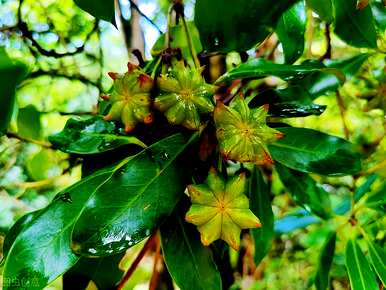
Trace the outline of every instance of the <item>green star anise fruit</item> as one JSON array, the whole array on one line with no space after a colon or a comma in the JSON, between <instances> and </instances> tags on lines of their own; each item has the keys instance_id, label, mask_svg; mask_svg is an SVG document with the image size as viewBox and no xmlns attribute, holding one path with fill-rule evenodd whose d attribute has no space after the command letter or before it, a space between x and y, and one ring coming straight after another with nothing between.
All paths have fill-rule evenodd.
<instances>
[{"instance_id":1,"label":"green star anise fruit","mask_svg":"<svg viewBox=\"0 0 386 290\"><path fill-rule=\"evenodd\" d=\"M133 130L138 122L143 122L147 124L152 122L153 116L150 110L151 100L150 95L153 85L153 80L138 67L129 63L128 66L128 72L122 75L114 73L109 73L110 76L114 81L112 93L104 98L109 100L113 104L109 112L104 118L106 120L121 120L125 127L126 134L127 133Z\"/></svg>"},{"instance_id":2,"label":"green star anise fruit","mask_svg":"<svg viewBox=\"0 0 386 290\"><path fill-rule=\"evenodd\" d=\"M234 98L229 106L224 105L222 102L218 102L214 111L214 118L216 126L216 133L222 155L227 159L242 162L251 162L257 164L271 164L272 160L269 154L267 146L283 136L281 132L271 128L266 125L266 119L268 112L268 104L255 109L250 109L247 102L240 95Z\"/></svg>"},{"instance_id":3,"label":"green star anise fruit","mask_svg":"<svg viewBox=\"0 0 386 290\"><path fill-rule=\"evenodd\" d=\"M200 116L201 113L205 113L212 112L214 108L212 101L210 99L214 92L214 86L207 84L201 74L203 69L198 69L186 67L183 62L178 62L170 71L167 75L161 75L158 79L158 83L160 90L160 94L155 100L154 106L162 112L165 112L165 116L171 124L179 124L189 129L194 130L198 129L201 121Z\"/></svg>"},{"instance_id":4,"label":"green star anise fruit","mask_svg":"<svg viewBox=\"0 0 386 290\"><path fill-rule=\"evenodd\" d=\"M192 205L185 217L186 221L197 225L199 231L201 235L201 240L204 245L208 245L217 239L221 239L228 243L234 250L239 250L241 229L256 228L261 226L259 219L255 216L249 208L249 201L247 197L244 193L246 188L246 177L244 173L233 177L226 183L217 173L212 167L209 173L205 184L193 185L188 185L188 190L192 203Z\"/></svg>"}]
</instances>

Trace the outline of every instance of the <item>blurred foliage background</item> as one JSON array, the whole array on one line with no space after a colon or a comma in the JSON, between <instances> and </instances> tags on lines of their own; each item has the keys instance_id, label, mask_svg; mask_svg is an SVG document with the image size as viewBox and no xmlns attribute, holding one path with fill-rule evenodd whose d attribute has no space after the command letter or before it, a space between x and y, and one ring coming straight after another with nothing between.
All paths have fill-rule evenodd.
<instances>
[{"instance_id":1,"label":"blurred foliage background","mask_svg":"<svg viewBox=\"0 0 386 290\"><path fill-rule=\"evenodd\" d=\"M169 4L167 0L117 1L121 13L115 17L118 30L110 23L97 20L77 7L72 0L0 0L0 46L5 48L10 57L28 65L30 74L20 85L17 91L17 106L14 110L9 133L0 138L0 248L5 235L18 218L24 214L46 206L57 192L80 179L81 173L80 161L52 148L46 137L60 131L71 116L96 114L99 95L109 90L112 83L106 72L125 72L128 60L136 60L131 49L138 48L147 59L151 57L151 49L161 32L165 30L167 12ZM334 209L346 197L351 195L368 180L369 174L375 174L372 183L368 182L367 195L385 189L386 163L385 119L386 95L385 54L375 53L368 58L355 76L350 77L337 93L324 94L315 100L317 104L327 105L326 111L320 116L292 119L289 123L315 129L345 138L358 145L364 157L362 173L356 176L336 177L317 177L325 190L330 193ZM257 267L253 262L253 247L246 237L244 251L231 253L237 284L234 289L309 289L318 262L318 257L331 225L327 223L318 223L292 230L283 217L289 213L301 210L296 206L277 177L274 171L270 180L275 218L278 235L268 256ZM316 14L309 12L307 16L306 49L303 58L322 59L327 49L325 27ZM342 253L345 241L338 241L332 271L333 289L349 289ZM152 271L152 256L144 260L128 284L127 289L147 289ZM282 62L284 58L281 45L277 43L277 37L273 35L257 49L247 52ZM366 50L349 47L331 33L331 59L344 59ZM372 223L378 234L376 240L385 241L385 219L373 220L374 213L370 209L361 216L364 222ZM142 243L129 250L121 264L123 269L128 267ZM194 1L185 1L187 18L192 19ZM227 56L228 66L238 61L238 54L231 54ZM280 80L270 77L262 81L280 86ZM48 288L60 289L60 280ZM342 233L349 232L351 228L347 226L341 229Z\"/></svg>"}]
</instances>

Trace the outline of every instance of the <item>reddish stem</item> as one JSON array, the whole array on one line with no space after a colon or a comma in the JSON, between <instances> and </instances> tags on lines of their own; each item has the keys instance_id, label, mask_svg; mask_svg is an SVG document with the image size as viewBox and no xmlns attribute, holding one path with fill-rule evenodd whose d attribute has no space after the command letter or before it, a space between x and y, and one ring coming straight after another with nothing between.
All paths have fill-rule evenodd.
<instances>
[{"instance_id":1,"label":"reddish stem","mask_svg":"<svg viewBox=\"0 0 386 290\"><path fill-rule=\"evenodd\" d=\"M160 239L158 236L156 240L155 239L156 249L154 259L153 270L151 279L149 287L149 290L154 290L157 288L159 277L159 273L158 268L159 262L161 259L161 246Z\"/></svg>"},{"instance_id":2,"label":"reddish stem","mask_svg":"<svg viewBox=\"0 0 386 290\"><path fill-rule=\"evenodd\" d=\"M139 253L122 279L117 287L117 290L122 290L127 282L130 278L141 261L146 254L148 250L152 247L155 240L156 235L157 234L153 233L146 242L145 244Z\"/></svg>"}]
</instances>

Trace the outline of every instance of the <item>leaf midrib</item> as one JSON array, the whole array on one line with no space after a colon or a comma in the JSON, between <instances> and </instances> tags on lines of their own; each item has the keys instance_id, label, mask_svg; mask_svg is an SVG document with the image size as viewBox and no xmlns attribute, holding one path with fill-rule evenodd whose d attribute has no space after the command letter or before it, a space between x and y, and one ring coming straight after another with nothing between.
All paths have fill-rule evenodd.
<instances>
[{"instance_id":1,"label":"leaf midrib","mask_svg":"<svg viewBox=\"0 0 386 290\"><path fill-rule=\"evenodd\" d=\"M118 163L117 167L113 168L114 169L104 171L94 175L90 176L90 178L86 178L82 180L70 187L67 191L69 191L73 188L79 186L79 185L84 183L91 179L98 177L104 174L112 172L112 173L106 180L106 181L96 188L94 192L108 180L110 179L115 171L120 168ZM68 229L74 224L75 218L71 219L70 219L68 224L64 227L57 233L54 235L53 239L52 239L43 245L41 245L37 248L42 248L46 245L52 244L56 242L62 235ZM14 247L17 243L21 236L24 231L22 231L15 240L12 246L9 251L6 261L4 265L4 269L7 269L7 262L9 258L10 257ZM29 249L31 248L26 248L26 249L16 254L20 256L24 251L26 251L31 250ZM77 257L75 261L79 261L80 257L71 252L73 256ZM44 212L40 215L38 216L40 216L44 214ZM127 159L131 158L132 157L128 157ZM56 276L60 276L60 274Z\"/></svg>"},{"instance_id":2,"label":"leaf midrib","mask_svg":"<svg viewBox=\"0 0 386 290\"><path fill-rule=\"evenodd\" d=\"M374 245L370 242L368 244L372 251L370 251L370 258L373 260L372 258L372 256L376 256L374 257L378 260L379 266L383 268L384 272L386 269L384 262L378 253L378 252ZM382 280L381 277L381 273L378 273L377 268L376 266L375 268L375 261L373 261L373 262L374 266L374 267L380 278ZM386 281L381 281L384 283Z\"/></svg>"},{"instance_id":3,"label":"leaf midrib","mask_svg":"<svg viewBox=\"0 0 386 290\"><path fill-rule=\"evenodd\" d=\"M361 289L366 289L364 279L363 274L359 265L360 265L357 249L358 251L357 246L352 240L351 242L353 249L354 257L359 274L362 287L364 287Z\"/></svg>"},{"instance_id":4,"label":"leaf midrib","mask_svg":"<svg viewBox=\"0 0 386 290\"><path fill-rule=\"evenodd\" d=\"M183 145L181 149L176 153L174 158L171 158L159 172L151 179L149 183L145 185L141 191L139 191L137 195L124 207L119 212L119 214L114 215L113 219L109 221L111 223L117 219L122 216L122 214L129 206L137 201L154 181L172 164L191 142L196 134L191 137L191 138L187 143ZM90 240L94 238L96 234L93 234L85 241L83 243ZM146 149L138 153L137 155L133 156L133 159L137 157L144 152L145 152ZM95 195L96 191L95 190L88 200L89 201ZM87 207L85 206L82 210L81 214L78 216L77 221L81 215ZM108 227L108 223L104 223L106 224L101 228L102 230ZM114 173L110 176L109 180L111 178ZM125 165L124 163L122 166Z\"/></svg>"},{"instance_id":5,"label":"leaf midrib","mask_svg":"<svg viewBox=\"0 0 386 290\"><path fill-rule=\"evenodd\" d=\"M294 151L299 151L304 152L310 154L315 154L315 151L310 150L303 148L290 145L288 145L276 142L269 145L269 147L279 147L287 149L290 149ZM330 153L326 154L320 154L324 157L329 154L332 154Z\"/></svg>"},{"instance_id":6,"label":"leaf midrib","mask_svg":"<svg viewBox=\"0 0 386 290\"><path fill-rule=\"evenodd\" d=\"M187 246L189 252L192 258L195 272L196 272L198 278L200 278L196 281L201 281L202 278L200 272L198 268L196 259L194 253L193 249L192 249L185 231L185 229L181 221L180 217L178 217L178 222L182 232L183 236L183 238ZM205 290L204 288L203 290ZM202 287L201 288L202 290Z\"/></svg>"}]
</instances>

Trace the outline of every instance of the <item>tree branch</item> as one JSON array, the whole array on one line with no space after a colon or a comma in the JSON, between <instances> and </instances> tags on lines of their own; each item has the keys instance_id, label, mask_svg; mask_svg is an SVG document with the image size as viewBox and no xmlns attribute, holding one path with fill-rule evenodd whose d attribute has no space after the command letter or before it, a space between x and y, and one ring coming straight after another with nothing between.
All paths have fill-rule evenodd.
<instances>
[{"instance_id":1,"label":"tree branch","mask_svg":"<svg viewBox=\"0 0 386 290\"><path fill-rule=\"evenodd\" d=\"M90 39L91 35L97 30L99 22L97 21L96 20L92 29L87 35L84 41L82 46L76 48L76 50L71 52L59 53L54 50L55 49L49 50L44 49L34 38L33 35L33 31L29 30L27 23L22 20L21 9L24 0L20 0L19 5L17 16L18 16L18 22L17 27L20 32L21 32L22 36L30 40L32 44L36 49L39 53L45 56L58 58L68 56L72 56L76 54L78 54L84 51L85 46L86 42Z\"/></svg>"},{"instance_id":2,"label":"tree branch","mask_svg":"<svg viewBox=\"0 0 386 290\"><path fill-rule=\"evenodd\" d=\"M143 17L154 27L158 30L158 31L161 35L163 33L161 29L160 29L156 23L145 14L141 11L137 4L132 0L129 0L131 7L134 9Z\"/></svg>"},{"instance_id":3,"label":"tree branch","mask_svg":"<svg viewBox=\"0 0 386 290\"><path fill-rule=\"evenodd\" d=\"M9 132L5 135L9 138L14 138L24 142L33 143L41 146L46 148L50 148L52 147L51 143L46 142L44 141L36 140L21 136L15 133Z\"/></svg>"},{"instance_id":4,"label":"tree branch","mask_svg":"<svg viewBox=\"0 0 386 290\"><path fill-rule=\"evenodd\" d=\"M56 77L61 78L65 78L69 80L76 81L80 81L86 84L92 85L96 87L101 90L99 86L98 82L95 82L79 74L72 75L68 75L61 72L55 71L47 71L40 69L31 73L29 76L27 80L37 78L43 76L50 76L54 78Z\"/></svg>"},{"instance_id":5,"label":"tree branch","mask_svg":"<svg viewBox=\"0 0 386 290\"><path fill-rule=\"evenodd\" d=\"M339 89L336 93L336 98L337 102L340 112L342 121L342 125L344 133L346 139L349 140L350 134L348 127L346 123L346 107L344 103L344 101L339 91Z\"/></svg>"}]
</instances>

